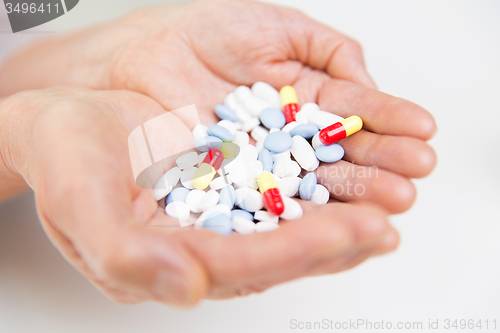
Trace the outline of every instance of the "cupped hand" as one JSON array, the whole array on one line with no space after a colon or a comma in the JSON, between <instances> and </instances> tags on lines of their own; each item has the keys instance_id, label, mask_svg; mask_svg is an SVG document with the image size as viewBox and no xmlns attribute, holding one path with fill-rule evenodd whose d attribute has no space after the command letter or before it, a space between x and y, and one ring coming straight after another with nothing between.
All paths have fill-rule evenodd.
<instances>
[{"instance_id":1,"label":"cupped hand","mask_svg":"<svg viewBox=\"0 0 500 333\"><path fill-rule=\"evenodd\" d=\"M300 220L281 222L280 229L266 233L222 236L209 231L180 227L177 220L168 217L153 199L152 191L138 187L134 181L129 157L127 139L132 129L144 122L166 112L159 104L140 94L124 91L101 92L71 88L55 88L46 90L19 93L7 99L1 105L0 120L6 133L13 134L6 149L13 153L6 160L12 171L22 175L35 193L37 208L44 230L66 259L108 297L121 303L134 303L149 300L182 306L192 305L203 298L225 298L261 291L279 283L306 276L333 273L353 267L369 257L387 252L395 248L398 242L397 232L388 224L385 212L378 208L364 204L330 203L321 207L309 202L301 202L305 212ZM190 138L190 128L179 118L172 116L168 130L173 135Z\"/></svg>"},{"instance_id":2,"label":"cupped hand","mask_svg":"<svg viewBox=\"0 0 500 333\"><path fill-rule=\"evenodd\" d=\"M239 85L249 85L259 80L268 82L277 88L287 84L295 85L300 103L317 102L322 109L345 117L355 114L364 120L364 130L339 142L345 149L344 159L332 165L322 165L316 172L321 182L330 189L332 197L341 201L370 201L380 205L393 214L407 210L415 200L415 189L409 178L418 178L429 174L435 166L436 158L434 151L425 143L435 132L436 126L432 116L425 110L414 103L379 92L366 70L361 49L358 43L292 9L250 1L215 0L178 5L165 5L141 9L118 20L80 32L41 43L13 57L0 74L0 95L24 88L36 88L58 84L76 84L98 89L124 89L136 91L155 99L164 109L171 110L194 103L200 113L202 122L208 125L216 121L212 106L220 103L226 94Z\"/></svg>"}]
</instances>

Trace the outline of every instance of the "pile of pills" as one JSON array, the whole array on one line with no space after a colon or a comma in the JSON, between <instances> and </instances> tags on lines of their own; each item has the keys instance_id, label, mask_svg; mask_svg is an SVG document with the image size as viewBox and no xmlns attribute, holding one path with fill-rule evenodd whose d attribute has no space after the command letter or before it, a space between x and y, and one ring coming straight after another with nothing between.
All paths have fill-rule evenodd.
<instances>
[{"instance_id":1,"label":"pile of pills","mask_svg":"<svg viewBox=\"0 0 500 333\"><path fill-rule=\"evenodd\" d=\"M195 146L199 153L192 151L177 158L175 167L166 172L155 185L154 194L156 200L162 200L166 197L165 213L184 222L195 218L195 228L204 228L223 234L230 234L233 230L242 234L269 231L279 228L279 219L291 220L300 218L303 212L299 203L291 198L296 197L319 204L326 204L330 197L328 189L318 183L314 172L321 162L331 163L341 160L345 150L336 142L362 129L362 120L356 116L345 118L321 110L316 103L306 103L299 109L296 93L293 87L285 86L279 92L266 82L257 82L250 87L240 86L226 96L223 104L215 106L215 113L222 120L214 126L199 125L194 128ZM255 145L250 143L250 136L255 140Z\"/></svg>"}]
</instances>

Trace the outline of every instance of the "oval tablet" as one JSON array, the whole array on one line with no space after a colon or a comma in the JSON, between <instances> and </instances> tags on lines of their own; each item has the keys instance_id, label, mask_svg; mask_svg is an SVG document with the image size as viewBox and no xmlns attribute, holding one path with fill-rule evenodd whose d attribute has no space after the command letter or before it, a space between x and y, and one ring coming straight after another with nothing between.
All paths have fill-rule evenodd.
<instances>
[{"instance_id":1,"label":"oval tablet","mask_svg":"<svg viewBox=\"0 0 500 333\"><path fill-rule=\"evenodd\" d=\"M254 222L242 217L241 217L236 216L232 218L232 228L237 232L241 234L249 234L254 233L256 229L256 225Z\"/></svg>"},{"instance_id":2,"label":"oval tablet","mask_svg":"<svg viewBox=\"0 0 500 333\"><path fill-rule=\"evenodd\" d=\"M189 194L190 190L184 187L180 187L173 189L169 194L166 199L166 205L167 205L172 202L176 201L185 202L186 200L187 195Z\"/></svg>"},{"instance_id":3,"label":"oval tablet","mask_svg":"<svg viewBox=\"0 0 500 333\"><path fill-rule=\"evenodd\" d=\"M270 152L266 149L263 149L259 152L258 156L258 160L262 163L263 169L263 171L267 171L271 172L273 167L273 158Z\"/></svg>"},{"instance_id":4,"label":"oval tablet","mask_svg":"<svg viewBox=\"0 0 500 333\"><path fill-rule=\"evenodd\" d=\"M260 120L265 127L269 128L281 128L285 125L286 121L284 113L280 110L276 108L267 108L263 110L262 111L260 115Z\"/></svg>"},{"instance_id":5,"label":"oval tablet","mask_svg":"<svg viewBox=\"0 0 500 333\"><path fill-rule=\"evenodd\" d=\"M315 152L309 143L302 137L297 135L292 138L293 142L290 149L291 153L297 162L301 167L307 171L314 171L319 165L319 161L316 156Z\"/></svg>"},{"instance_id":6,"label":"oval tablet","mask_svg":"<svg viewBox=\"0 0 500 333\"><path fill-rule=\"evenodd\" d=\"M247 211L238 209L235 209L231 211L231 216L233 217L237 217L235 216L241 217L247 219L251 221L255 220L254 219L253 215Z\"/></svg>"},{"instance_id":7,"label":"oval tablet","mask_svg":"<svg viewBox=\"0 0 500 333\"><path fill-rule=\"evenodd\" d=\"M203 223L203 228L223 235L228 235L232 233L232 226L230 218L227 215L223 214L217 214L219 215L212 216L207 218Z\"/></svg>"},{"instance_id":8,"label":"oval tablet","mask_svg":"<svg viewBox=\"0 0 500 333\"><path fill-rule=\"evenodd\" d=\"M221 104L220 104L214 107L215 112L218 117L223 120L228 120L234 122L238 121L239 119L234 111L229 108L228 106Z\"/></svg>"},{"instance_id":9,"label":"oval tablet","mask_svg":"<svg viewBox=\"0 0 500 333\"><path fill-rule=\"evenodd\" d=\"M306 175L301 181L299 186L299 190L300 198L304 200L310 200L313 195L316 188L317 182L317 178L315 174L311 172Z\"/></svg>"},{"instance_id":10,"label":"oval tablet","mask_svg":"<svg viewBox=\"0 0 500 333\"><path fill-rule=\"evenodd\" d=\"M209 135L214 136L222 140L223 141L231 141L234 139L234 135L227 129L219 125L212 125L208 127L208 131Z\"/></svg>"},{"instance_id":11,"label":"oval tablet","mask_svg":"<svg viewBox=\"0 0 500 333\"><path fill-rule=\"evenodd\" d=\"M263 206L263 201L261 193L253 189L247 188L240 188L235 191L235 202L240 208L250 212L254 212L260 210Z\"/></svg>"},{"instance_id":12,"label":"oval tablet","mask_svg":"<svg viewBox=\"0 0 500 333\"><path fill-rule=\"evenodd\" d=\"M333 144L331 145L321 145L316 148L316 153L315 151L316 156L319 160L324 162L331 163L336 162L342 159L344 155L344 151L343 147L338 144Z\"/></svg>"},{"instance_id":13,"label":"oval tablet","mask_svg":"<svg viewBox=\"0 0 500 333\"><path fill-rule=\"evenodd\" d=\"M314 193L311 198L310 201L320 205L326 204L329 200L330 196L330 194L328 190L325 186L318 184L315 189Z\"/></svg>"},{"instance_id":14,"label":"oval tablet","mask_svg":"<svg viewBox=\"0 0 500 333\"><path fill-rule=\"evenodd\" d=\"M290 135L293 136L297 135L301 136L306 139L312 138L315 134L319 132L319 128L316 125L312 124L300 124L292 129L290 132Z\"/></svg>"},{"instance_id":15,"label":"oval tablet","mask_svg":"<svg viewBox=\"0 0 500 333\"><path fill-rule=\"evenodd\" d=\"M270 133L266 138L264 142L264 147L271 152L276 153L280 153L285 151L292 146L292 137L288 134L284 132L280 131L278 132Z\"/></svg>"}]
</instances>

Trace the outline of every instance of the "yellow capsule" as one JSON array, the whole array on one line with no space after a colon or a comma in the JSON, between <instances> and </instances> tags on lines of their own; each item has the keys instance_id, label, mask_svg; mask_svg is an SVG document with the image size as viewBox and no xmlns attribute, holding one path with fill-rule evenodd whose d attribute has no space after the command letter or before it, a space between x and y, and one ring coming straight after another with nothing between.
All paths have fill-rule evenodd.
<instances>
[{"instance_id":1,"label":"yellow capsule","mask_svg":"<svg viewBox=\"0 0 500 333\"><path fill-rule=\"evenodd\" d=\"M236 155L237 149L237 145L236 145L233 143L229 142L225 142L221 145L223 146L219 149L223 152L224 158L225 159L227 159Z\"/></svg>"},{"instance_id":2,"label":"yellow capsule","mask_svg":"<svg viewBox=\"0 0 500 333\"><path fill-rule=\"evenodd\" d=\"M339 122L343 125L346 133L346 137L358 131L362 128L363 123L360 117L356 116L351 116Z\"/></svg>"},{"instance_id":3,"label":"yellow capsule","mask_svg":"<svg viewBox=\"0 0 500 333\"><path fill-rule=\"evenodd\" d=\"M206 163L202 163L198 169L194 177L193 181L193 185L198 189L203 190L208 187L213 178L214 178L216 171L210 164Z\"/></svg>"},{"instance_id":4,"label":"yellow capsule","mask_svg":"<svg viewBox=\"0 0 500 333\"><path fill-rule=\"evenodd\" d=\"M266 171L264 171L258 176L257 181L259 188L260 192L263 193L272 188L277 188L274 178L270 172Z\"/></svg>"},{"instance_id":5,"label":"yellow capsule","mask_svg":"<svg viewBox=\"0 0 500 333\"><path fill-rule=\"evenodd\" d=\"M297 96L295 90L292 86L285 86L281 88L280 93L281 100L282 104L282 106L284 106L288 104L298 104L298 101Z\"/></svg>"}]
</instances>

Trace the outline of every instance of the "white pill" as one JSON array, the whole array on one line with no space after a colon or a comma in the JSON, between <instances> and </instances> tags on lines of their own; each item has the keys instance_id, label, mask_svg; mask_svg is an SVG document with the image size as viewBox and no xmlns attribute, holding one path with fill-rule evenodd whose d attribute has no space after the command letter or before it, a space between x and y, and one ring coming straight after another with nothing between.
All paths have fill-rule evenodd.
<instances>
[{"instance_id":1,"label":"white pill","mask_svg":"<svg viewBox=\"0 0 500 333\"><path fill-rule=\"evenodd\" d=\"M234 123L234 125L237 131L239 131L241 129L242 123L243 122L238 121Z\"/></svg>"},{"instance_id":2,"label":"white pill","mask_svg":"<svg viewBox=\"0 0 500 333\"><path fill-rule=\"evenodd\" d=\"M204 199L207 193L205 191L197 189L194 189L189 192L186 197L186 203L188 206L191 212L196 213L200 213L201 211L199 207L202 202Z\"/></svg>"},{"instance_id":3,"label":"white pill","mask_svg":"<svg viewBox=\"0 0 500 333\"><path fill-rule=\"evenodd\" d=\"M195 152L191 152L181 156L176 159L176 163L179 169L184 169L195 166L198 162L198 154Z\"/></svg>"},{"instance_id":4,"label":"white pill","mask_svg":"<svg viewBox=\"0 0 500 333\"><path fill-rule=\"evenodd\" d=\"M153 189L154 200L155 198L156 202L165 197L169 194L173 187L168 184L166 174L165 174L160 177L160 178L155 185Z\"/></svg>"},{"instance_id":5,"label":"white pill","mask_svg":"<svg viewBox=\"0 0 500 333\"><path fill-rule=\"evenodd\" d=\"M199 228L202 227L203 223L207 217L212 216L219 214L225 214L229 217L231 217L231 210L227 205L221 204L217 204L214 208L204 211L198 218L195 222L195 228Z\"/></svg>"},{"instance_id":6,"label":"white pill","mask_svg":"<svg viewBox=\"0 0 500 333\"><path fill-rule=\"evenodd\" d=\"M317 184L314 192L310 200L311 201L317 204L321 205L325 204L329 201L330 195L330 194L328 190L325 186L318 184Z\"/></svg>"},{"instance_id":7,"label":"white pill","mask_svg":"<svg viewBox=\"0 0 500 333\"><path fill-rule=\"evenodd\" d=\"M286 177L282 178L277 182L277 186L280 191L280 193L289 197L292 197L296 195L298 191L300 183L302 179L298 177L294 176L296 177Z\"/></svg>"},{"instance_id":8,"label":"white pill","mask_svg":"<svg viewBox=\"0 0 500 333\"><path fill-rule=\"evenodd\" d=\"M210 188L213 190L219 190L223 188L225 186L233 182L228 178L230 177L219 177L214 179L213 179L210 184Z\"/></svg>"},{"instance_id":9,"label":"white pill","mask_svg":"<svg viewBox=\"0 0 500 333\"><path fill-rule=\"evenodd\" d=\"M224 104L230 108L230 109L234 111L236 108L238 104L235 97L234 93L229 93L224 99Z\"/></svg>"},{"instance_id":10,"label":"white pill","mask_svg":"<svg viewBox=\"0 0 500 333\"><path fill-rule=\"evenodd\" d=\"M275 162L279 160L284 158L284 159L288 160L292 159L290 157L290 151L289 149L281 153L276 154L274 153L271 154L273 159L273 162Z\"/></svg>"},{"instance_id":11,"label":"white pill","mask_svg":"<svg viewBox=\"0 0 500 333\"><path fill-rule=\"evenodd\" d=\"M280 129L278 128L271 128L269 131L269 133L272 133L280 131Z\"/></svg>"},{"instance_id":12,"label":"white pill","mask_svg":"<svg viewBox=\"0 0 500 333\"><path fill-rule=\"evenodd\" d=\"M249 144L249 136L246 132L240 131L236 131L236 132L234 135L233 143L236 144L241 147L241 146Z\"/></svg>"},{"instance_id":13,"label":"white pill","mask_svg":"<svg viewBox=\"0 0 500 333\"><path fill-rule=\"evenodd\" d=\"M282 131L288 134L292 131L291 130L299 125L300 124L295 121L294 121L285 125L281 130Z\"/></svg>"},{"instance_id":14,"label":"white pill","mask_svg":"<svg viewBox=\"0 0 500 333\"><path fill-rule=\"evenodd\" d=\"M247 183L246 187L250 188L251 189L258 190L258 184L257 179L247 179ZM242 186L238 187L238 188L242 188L240 187Z\"/></svg>"},{"instance_id":15,"label":"white pill","mask_svg":"<svg viewBox=\"0 0 500 333\"><path fill-rule=\"evenodd\" d=\"M274 162L273 167L273 173L279 177L284 178L282 177L287 177L290 172L292 172L288 169L290 168L290 164L287 162L292 162L286 159L282 158Z\"/></svg>"},{"instance_id":16,"label":"white pill","mask_svg":"<svg viewBox=\"0 0 500 333\"><path fill-rule=\"evenodd\" d=\"M255 212L254 216L255 220L269 222L277 224L279 221L279 216L272 214L267 211L262 210L258 210L260 211Z\"/></svg>"},{"instance_id":17,"label":"white pill","mask_svg":"<svg viewBox=\"0 0 500 333\"><path fill-rule=\"evenodd\" d=\"M262 195L257 191L253 189L249 188L240 188L235 191L235 199L237 205L242 209L246 210L250 212L254 212L259 210L263 208L263 204Z\"/></svg>"},{"instance_id":18,"label":"white pill","mask_svg":"<svg viewBox=\"0 0 500 333\"><path fill-rule=\"evenodd\" d=\"M257 178L263 171L263 165L261 161L257 160L255 160L248 164L246 169L247 173L247 178L252 179L257 179Z\"/></svg>"},{"instance_id":19,"label":"white pill","mask_svg":"<svg viewBox=\"0 0 500 333\"><path fill-rule=\"evenodd\" d=\"M257 141L255 146L258 153L260 153L260 151L264 148L264 144L265 140L259 140L261 141Z\"/></svg>"},{"instance_id":20,"label":"white pill","mask_svg":"<svg viewBox=\"0 0 500 333\"><path fill-rule=\"evenodd\" d=\"M208 127L204 125L200 124L199 124L197 125L196 125L192 132L195 139L197 140L201 138L209 136L208 133Z\"/></svg>"},{"instance_id":21,"label":"white pill","mask_svg":"<svg viewBox=\"0 0 500 333\"><path fill-rule=\"evenodd\" d=\"M184 169L181 174L180 179L183 186L189 189L194 189L193 180L196 173L198 169L197 167L189 167L191 168Z\"/></svg>"},{"instance_id":22,"label":"white pill","mask_svg":"<svg viewBox=\"0 0 500 333\"><path fill-rule=\"evenodd\" d=\"M235 134L237 130L234 123L229 120L221 120L216 124L227 129L234 137L234 133Z\"/></svg>"},{"instance_id":23,"label":"white pill","mask_svg":"<svg viewBox=\"0 0 500 333\"><path fill-rule=\"evenodd\" d=\"M310 111L308 112L309 111L300 110L295 116L295 121L299 124L309 124L309 115Z\"/></svg>"},{"instance_id":24,"label":"white pill","mask_svg":"<svg viewBox=\"0 0 500 333\"><path fill-rule=\"evenodd\" d=\"M242 105L237 105L235 109L234 110L239 120L242 124L251 119L252 118L244 108Z\"/></svg>"},{"instance_id":25,"label":"white pill","mask_svg":"<svg viewBox=\"0 0 500 333\"><path fill-rule=\"evenodd\" d=\"M198 207L198 209L202 212L213 208L217 205L219 201L220 195L216 190L209 190L206 194L202 201L200 203Z\"/></svg>"},{"instance_id":26,"label":"white pill","mask_svg":"<svg viewBox=\"0 0 500 333\"><path fill-rule=\"evenodd\" d=\"M260 121L258 117L253 117L243 123L241 129L241 131L249 133L247 132L250 132L254 128L260 124Z\"/></svg>"},{"instance_id":27,"label":"white pill","mask_svg":"<svg viewBox=\"0 0 500 333\"><path fill-rule=\"evenodd\" d=\"M252 129L251 134L252 138L256 141L262 141L268 136L269 132L268 130L261 126L257 126Z\"/></svg>"},{"instance_id":28,"label":"white pill","mask_svg":"<svg viewBox=\"0 0 500 333\"><path fill-rule=\"evenodd\" d=\"M299 176L302 170L301 166L295 161L286 162L288 163L288 171L286 177L295 177Z\"/></svg>"},{"instance_id":29,"label":"white pill","mask_svg":"<svg viewBox=\"0 0 500 333\"><path fill-rule=\"evenodd\" d=\"M246 111L251 115L257 117L259 117L261 113L264 109L272 107L272 105L259 98L255 96L251 96L245 100L244 104L243 104Z\"/></svg>"},{"instance_id":30,"label":"white pill","mask_svg":"<svg viewBox=\"0 0 500 333\"><path fill-rule=\"evenodd\" d=\"M317 149L318 146L323 145L321 142L319 138L319 133L321 132L318 132L313 136L312 141L312 145L314 149Z\"/></svg>"},{"instance_id":31,"label":"white pill","mask_svg":"<svg viewBox=\"0 0 500 333\"><path fill-rule=\"evenodd\" d=\"M320 109L318 105L318 104L310 102L309 102L302 105L300 111L312 112L313 111L319 111Z\"/></svg>"},{"instance_id":32,"label":"white pill","mask_svg":"<svg viewBox=\"0 0 500 333\"><path fill-rule=\"evenodd\" d=\"M181 222L187 221L190 216L190 211L189 207L185 202L177 201L173 201L166 206L165 209L166 214L174 218L175 218L179 219L180 223Z\"/></svg>"},{"instance_id":33,"label":"white pill","mask_svg":"<svg viewBox=\"0 0 500 333\"><path fill-rule=\"evenodd\" d=\"M319 165L319 161L316 156L314 150L308 142L302 137L297 135L292 138L292 145L290 149L291 153L299 165L305 170L310 172L315 170Z\"/></svg>"},{"instance_id":34,"label":"white pill","mask_svg":"<svg viewBox=\"0 0 500 333\"><path fill-rule=\"evenodd\" d=\"M256 232L267 232L275 230L279 228L279 225L276 223L268 222L262 221L264 222L260 222L256 223Z\"/></svg>"},{"instance_id":35,"label":"white pill","mask_svg":"<svg viewBox=\"0 0 500 333\"><path fill-rule=\"evenodd\" d=\"M273 87L267 83L260 81L253 83L251 89L252 93L257 97L258 97L272 105L274 108L281 109L282 105L281 104L281 100L279 92Z\"/></svg>"},{"instance_id":36,"label":"white pill","mask_svg":"<svg viewBox=\"0 0 500 333\"><path fill-rule=\"evenodd\" d=\"M253 97L253 95L249 87L245 86L240 86L235 89L234 94L235 98L238 103L243 104L248 98Z\"/></svg>"},{"instance_id":37,"label":"white pill","mask_svg":"<svg viewBox=\"0 0 500 333\"><path fill-rule=\"evenodd\" d=\"M176 167L173 167L173 168L166 172L165 176L167 180L168 185L173 186L171 187L176 186L180 178L181 172L180 168Z\"/></svg>"},{"instance_id":38,"label":"white pill","mask_svg":"<svg viewBox=\"0 0 500 333\"><path fill-rule=\"evenodd\" d=\"M314 111L309 114L309 122L312 124L317 125L320 130L344 119L344 118L334 114L324 111L319 110L321 111Z\"/></svg>"},{"instance_id":39,"label":"white pill","mask_svg":"<svg viewBox=\"0 0 500 333\"><path fill-rule=\"evenodd\" d=\"M254 233L256 229L256 225L254 222L239 216L234 216L232 219L232 226L235 231L241 234L249 234Z\"/></svg>"},{"instance_id":40,"label":"white pill","mask_svg":"<svg viewBox=\"0 0 500 333\"><path fill-rule=\"evenodd\" d=\"M288 197L284 196L282 196L283 202L285 207L284 212L279 216L285 220L289 220L298 219L302 216L303 212L302 208L298 202Z\"/></svg>"},{"instance_id":41,"label":"white pill","mask_svg":"<svg viewBox=\"0 0 500 333\"><path fill-rule=\"evenodd\" d=\"M241 147L240 148L240 154L242 157L245 163L250 163L258 159L258 153L256 147L252 145L248 144Z\"/></svg>"}]
</instances>

